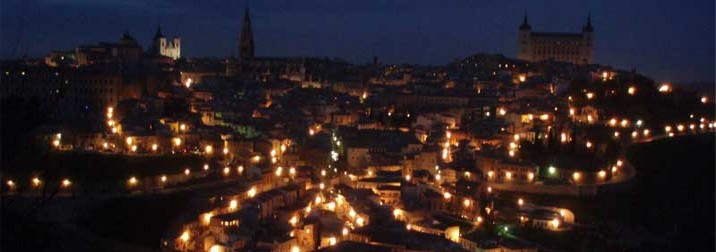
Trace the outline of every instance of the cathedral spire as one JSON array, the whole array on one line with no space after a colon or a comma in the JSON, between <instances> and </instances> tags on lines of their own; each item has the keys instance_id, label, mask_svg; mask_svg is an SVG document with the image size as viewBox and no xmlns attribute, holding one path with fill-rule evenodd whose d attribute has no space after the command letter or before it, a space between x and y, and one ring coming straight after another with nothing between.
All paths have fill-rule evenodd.
<instances>
[{"instance_id":1,"label":"cathedral spire","mask_svg":"<svg viewBox=\"0 0 716 252\"><path fill-rule=\"evenodd\" d=\"M245 10L242 28L240 36L239 53L239 59L250 59L254 57L254 44L253 35L251 27L250 17L249 10L248 5Z\"/></svg>"}]
</instances>

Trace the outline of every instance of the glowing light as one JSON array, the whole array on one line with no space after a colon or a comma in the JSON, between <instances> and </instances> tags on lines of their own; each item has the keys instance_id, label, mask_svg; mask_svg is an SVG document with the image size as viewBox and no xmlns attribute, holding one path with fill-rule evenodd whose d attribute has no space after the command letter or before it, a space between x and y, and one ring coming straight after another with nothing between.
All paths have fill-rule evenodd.
<instances>
[{"instance_id":1,"label":"glowing light","mask_svg":"<svg viewBox=\"0 0 716 252\"><path fill-rule=\"evenodd\" d=\"M133 143L133 138L131 137L126 137L126 141L125 139L127 145L132 145Z\"/></svg>"},{"instance_id":2,"label":"glowing light","mask_svg":"<svg viewBox=\"0 0 716 252\"><path fill-rule=\"evenodd\" d=\"M638 132L637 131L633 131L631 134L632 138L634 138L638 137Z\"/></svg>"},{"instance_id":3,"label":"glowing light","mask_svg":"<svg viewBox=\"0 0 716 252\"><path fill-rule=\"evenodd\" d=\"M203 167L203 168L205 171L209 169L209 165L208 164L204 164Z\"/></svg>"},{"instance_id":4,"label":"glowing light","mask_svg":"<svg viewBox=\"0 0 716 252\"><path fill-rule=\"evenodd\" d=\"M506 179L508 180L512 179L512 172L508 171L506 171L505 174Z\"/></svg>"},{"instance_id":5,"label":"glowing light","mask_svg":"<svg viewBox=\"0 0 716 252\"><path fill-rule=\"evenodd\" d=\"M448 192L444 192L443 195L445 199L449 199L453 196Z\"/></svg>"},{"instance_id":6,"label":"glowing light","mask_svg":"<svg viewBox=\"0 0 716 252\"><path fill-rule=\"evenodd\" d=\"M588 93L586 93L587 100L588 99L590 100L593 99L595 95L593 94L595 93L590 92Z\"/></svg>"},{"instance_id":7,"label":"glowing light","mask_svg":"<svg viewBox=\"0 0 716 252\"><path fill-rule=\"evenodd\" d=\"M59 147L60 145L60 140L53 140L52 144L54 145L52 146Z\"/></svg>"},{"instance_id":8,"label":"glowing light","mask_svg":"<svg viewBox=\"0 0 716 252\"><path fill-rule=\"evenodd\" d=\"M32 179L32 181L33 185L37 187L41 185L41 180L38 178L36 177Z\"/></svg>"},{"instance_id":9,"label":"glowing light","mask_svg":"<svg viewBox=\"0 0 716 252\"><path fill-rule=\"evenodd\" d=\"M225 175L229 175L230 171L229 167L225 167L223 170L223 174Z\"/></svg>"},{"instance_id":10,"label":"glowing light","mask_svg":"<svg viewBox=\"0 0 716 252\"><path fill-rule=\"evenodd\" d=\"M684 126L680 124L681 125L677 125L677 129L680 133L681 132L684 130Z\"/></svg>"},{"instance_id":11,"label":"glowing light","mask_svg":"<svg viewBox=\"0 0 716 252\"><path fill-rule=\"evenodd\" d=\"M275 175L278 177L282 175L283 168L279 166L279 168L278 166L275 172Z\"/></svg>"},{"instance_id":12,"label":"glowing light","mask_svg":"<svg viewBox=\"0 0 716 252\"><path fill-rule=\"evenodd\" d=\"M66 188L70 186L73 183L68 179L64 179L62 182L62 186Z\"/></svg>"},{"instance_id":13,"label":"glowing light","mask_svg":"<svg viewBox=\"0 0 716 252\"><path fill-rule=\"evenodd\" d=\"M225 154L225 155L229 153L229 149L226 147L224 147L223 150L223 154Z\"/></svg>"},{"instance_id":14,"label":"glowing light","mask_svg":"<svg viewBox=\"0 0 716 252\"><path fill-rule=\"evenodd\" d=\"M567 137L566 133L561 133L560 137L560 141L563 143L567 142Z\"/></svg>"},{"instance_id":15,"label":"glowing light","mask_svg":"<svg viewBox=\"0 0 716 252\"><path fill-rule=\"evenodd\" d=\"M399 209L394 209L393 213L394 217L398 218L396 217L400 216L401 212L401 210Z\"/></svg>"},{"instance_id":16,"label":"glowing light","mask_svg":"<svg viewBox=\"0 0 716 252\"><path fill-rule=\"evenodd\" d=\"M325 190L325 184L324 183L320 183L319 185L319 189L323 190L324 188Z\"/></svg>"},{"instance_id":17,"label":"glowing light","mask_svg":"<svg viewBox=\"0 0 716 252\"><path fill-rule=\"evenodd\" d=\"M520 140L520 136L518 134L514 134L513 137L514 141L519 141Z\"/></svg>"},{"instance_id":18,"label":"glowing light","mask_svg":"<svg viewBox=\"0 0 716 252\"><path fill-rule=\"evenodd\" d=\"M465 199L463 202L464 207L470 207L471 203L471 200L469 199Z\"/></svg>"},{"instance_id":19,"label":"glowing light","mask_svg":"<svg viewBox=\"0 0 716 252\"><path fill-rule=\"evenodd\" d=\"M598 173L598 176L603 179L606 178L606 171L602 170L601 169Z\"/></svg>"},{"instance_id":20,"label":"glowing light","mask_svg":"<svg viewBox=\"0 0 716 252\"><path fill-rule=\"evenodd\" d=\"M207 213L203 215L203 219L204 225L208 225L210 223L211 219L213 216L214 215L210 212L208 213Z\"/></svg>"},{"instance_id":21,"label":"glowing light","mask_svg":"<svg viewBox=\"0 0 716 252\"><path fill-rule=\"evenodd\" d=\"M330 237L328 240L330 246L332 246L336 244L337 242L337 241L336 237Z\"/></svg>"},{"instance_id":22,"label":"glowing light","mask_svg":"<svg viewBox=\"0 0 716 252\"><path fill-rule=\"evenodd\" d=\"M549 119L549 115L548 114L544 114L540 116L540 120L545 121Z\"/></svg>"},{"instance_id":23,"label":"glowing light","mask_svg":"<svg viewBox=\"0 0 716 252\"><path fill-rule=\"evenodd\" d=\"M550 166L548 169L549 174L552 175L556 173L556 168L554 166Z\"/></svg>"},{"instance_id":24,"label":"glowing light","mask_svg":"<svg viewBox=\"0 0 716 252\"><path fill-rule=\"evenodd\" d=\"M589 141L586 142L586 147L589 148L590 148L594 145Z\"/></svg>"},{"instance_id":25,"label":"glowing light","mask_svg":"<svg viewBox=\"0 0 716 252\"><path fill-rule=\"evenodd\" d=\"M300 248L298 246L294 246L291 248L291 252L300 252Z\"/></svg>"},{"instance_id":26,"label":"glowing light","mask_svg":"<svg viewBox=\"0 0 716 252\"><path fill-rule=\"evenodd\" d=\"M489 185L487 188L487 192L490 193L492 192L492 189Z\"/></svg>"},{"instance_id":27,"label":"glowing light","mask_svg":"<svg viewBox=\"0 0 716 252\"><path fill-rule=\"evenodd\" d=\"M192 82L193 82L191 78L187 78L187 80L185 82L185 86L186 88L190 88L192 84Z\"/></svg>"},{"instance_id":28,"label":"glowing light","mask_svg":"<svg viewBox=\"0 0 716 252\"><path fill-rule=\"evenodd\" d=\"M659 92L663 93L667 93L671 91L671 86L667 83L665 83L661 85L660 86L658 90Z\"/></svg>"},{"instance_id":29,"label":"glowing light","mask_svg":"<svg viewBox=\"0 0 716 252\"><path fill-rule=\"evenodd\" d=\"M581 177L581 174L578 172L574 172L572 176L574 181L579 181Z\"/></svg>"},{"instance_id":30,"label":"glowing light","mask_svg":"<svg viewBox=\"0 0 716 252\"><path fill-rule=\"evenodd\" d=\"M617 119L615 118L611 118L613 119L609 120L609 126L612 126L613 127L617 125Z\"/></svg>"},{"instance_id":31,"label":"glowing light","mask_svg":"<svg viewBox=\"0 0 716 252\"><path fill-rule=\"evenodd\" d=\"M405 178L405 179L408 183L411 179L411 176L410 175L406 175Z\"/></svg>"},{"instance_id":32,"label":"glowing light","mask_svg":"<svg viewBox=\"0 0 716 252\"><path fill-rule=\"evenodd\" d=\"M708 97L704 96L702 97L701 97L700 101L702 102L700 103L706 104L708 101Z\"/></svg>"},{"instance_id":33,"label":"glowing light","mask_svg":"<svg viewBox=\"0 0 716 252\"><path fill-rule=\"evenodd\" d=\"M487 176L488 174L488 178L492 178L494 176L494 172L492 171L488 171Z\"/></svg>"},{"instance_id":34,"label":"glowing light","mask_svg":"<svg viewBox=\"0 0 716 252\"><path fill-rule=\"evenodd\" d=\"M138 151L137 150L137 146L136 145L132 145L131 147L131 151L134 152Z\"/></svg>"},{"instance_id":35,"label":"glowing light","mask_svg":"<svg viewBox=\"0 0 716 252\"><path fill-rule=\"evenodd\" d=\"M518 206L520 206L520 207L524 205L524 200L521 198L519 198L517 202Z\"/></svg>"},{"instance_id":36,"label":"glowing light","mask_svg":"<svg viewBox=\"0 0 716 252\"><path fill-rule=\"evenodd\" d=\"M528 175L528 180L532 181L534 178L534 174L533 172L529 172Z\"/></svg>"},{"instance_id":37,"label":"glowing light","mask_svg":"<svg viewBox=\"0 0 716 252\"><path fill-rule=\"evenodd\" d=\"M151 148L153 152L154 151L157 151L158 147L158 145L156 144L152 144Z\"/></svg>"},{"instance_id":38,"label":"glowing light","mask_svg":"<svg viewBox=\"0 0 716 252\"><path fill-rule=\"evenodd\" d=\"M639 127L641 127L643 123L643 121L641 120L637 120L636 122L636 126Z\"/></svg>"},{"instance_id":39,"label":"glowing light","mask_svg":"<svg viewBox=\"0 0 716 252\"><path fill-rule=\"evenodd\" d=\"M136 178L137 177L131 177L128 181L129 184L132 185L136 185L138 182Z\"/></svg>"},{"instance_id":40,"label":"glowing light","mask_svg":"<svg viewBox=\"0 0 716 252\"><path fill-rule=\"evenodd\" d=\"M665 132L671 132L672 129L671 126L665 126Z\"/></svg>"},{"instance_id":41,"label":"glowing light","mask_svg":"<svg viewBox=\"0 0 716 252\"><path fill-rule=\"evenodd\" d=\"M293 226L297 226L296 225L298 222L298 217L296 216L292 216L290 220L289 219L289 223Z\"/></svg>"},{"instance_id":42,"label":"glowing light","mask_svg":"<svg viewBox=\"0 0 716 252\"><path fill-rule=\"evenodd\" d=\"M180 146L182 142L181 138L174 138L173 141L175 146Z\"/></svg>"},{"instance_id":43,"label":"glowing light","mask_svg":"<svg viewBox=\"0 0 716 252\"><path fill-rule=\"evenodd\" d=\"M614 137L617 138L619 137L620 133L617 131L614 132Z\"/></svg>"},{"instance_id":44,"label":"glowing light","mask_svg":"<svg viewBox=\"0 0 716 252\"><path fill-rule=\"evenodd\" d=\"M14 187L15 185L15 184L12 180L8 180L6 183L8 187Z\"/></svg>"},{"instance_id":45,"label":"glowing light","mask_svg":"<svg viewBox=\"0 0 716 252\"><path fill-rule=\"evenodd\" d=\"M319 194L317 197L316 195L315 201L314 199L315 204L320 204L322 201L322 199Z\"/></svg>"},{"instance_id":46,"label":"glowing light","mask_svg":"<svg viewBox=\"0 0 716 252\"><path fill-rule=\"evenodd\" d=\"M180 131L186 131L187 127L186 124L182 123L179 127Z\"/></svg>"},{"instance_id":47,"label":"glowing light","mask_svg":"<svg viewBox=\"0 0 716 252\"><path fill-rule=\"evenodd\" d=\"M621 160L617 160L616 164L618 167L622 167L623 165L623 161Z\"/></svg>"},{"instance_id":48,"label":"glowing light","mask_svg":"<svg viewBox=\"0 0 716 252\"><path fill-rule=\"evenodd\" d=\"M343 228L342 231L342 235L345 236L349 234L349 230L347 228Z\"/></svg>"},{"instance_id":49,"label":"glowing light","mask_svg":"<svg viewBox=\"0 0 716 252\"><path fill-rule=\"evenodd\" d=\"M556 228L555 229L559 228L560 224L560 221L556 218L554 219L549 223L554 227L552 228Z\"/></svg>"},{"instance_id":50,"label":"glowing light","mask_svg":"<svg viewBox=\"0 0 716 252\"><path fill-rule=\"evenodd\" d=\"M362 217L358 217L356 220L356 224L359 226L363 226L365 222L365 221Z\"/></svg>"},{"instance_id":51,"label":"glowing light","mask_svg":"<svg viewBox=\"0 0 716 252\"><path fill-rule=\"evenodd\" d=\"M522 74L518 76L519 82L524 83L526 80L526 76L523 74Z\"/></svg>"},{"instance_id":52,"label":"glowing light","mask_svg":"<svg viewBox=\"0 0 716 252\"><path fill-rule=\"evenodd\" d=\"M164 174L160 179L162 183L166 182L167 180L167 178Z\"/></svg>"},{"instance_id":53,"label":"glowing light","mask_svg":"<svg viewBox=\"0 0 716 252\"><path fill-rule=\"evenodd\" d=\"M249 191L248 189L247 195L251 198L252 198L256 195L257 191L258 190L254 187L252 187Z\"/></svg>"},{"instance_id":54,"label":"glowing light","mask_svg":"<svg viewBox=\"0 0 716 252\"><path fill-rule=\"evenodd\" d=\"M210 154L213 152L213 146L209 145L208 144L205 148L205 153Z\"/></svg>"},{"instance_id":55,"label":"glowing light","mask_svg":"<svg viewBox=\"0 0 716 252\"><path fill-rule=\"evenodd\" d=\"M634 86L630 86L628 89L628 94L630 95L634 95L636 92L636 88Z\"/></svg>"},{"instance_id":56,"label":"glowing light","mask_svg":"<svg viewBox=\"0 0 716 252\"><path fill-rule=\"evenodd\" d=\"M477 216L476 219L477 223L482 223L483 222L483 218L481 216Z\"/></svg>"},{"instance_id":57,"label":"glowing light","mask_svg":"<svg viewBox=\"0 0 716 252\"><path fill-rule=\"evenodd\" d=\"M515 151L514 150L510 150L508 153L510 157L514 157L515 155Z\"/></svg>"},{"instance_id":58,"label":"glowing light","mask_svg":"<svg viewBox=\"0 0 716 252\"><path fill-rule=\"evenodd\" d=\"M648 136L650 134L650 130L649 129L645 129L644 131L643 129L643 134L644 136Z\"/></svg>"},{"instance_id":59,"label":"glowing light","mask_svg":"<svg viewBox=\"0 0 716 252\"><path fill-rule=\"evenodd\" d=\"M505 109L501 108L499 110L499 115L503 116L506 115L507 111Z\"/></svg>"},{"instance_id":60,"label":"glowing light","mask_svg":"<svg viewBox=\"0 0 716 252\"><path fill-rule=\"evenodd\" d=\"M190 239L190 235L188 230L186 230L180 235L180 239L184 242L186 242Z\"/></svg>"}]
</instances>

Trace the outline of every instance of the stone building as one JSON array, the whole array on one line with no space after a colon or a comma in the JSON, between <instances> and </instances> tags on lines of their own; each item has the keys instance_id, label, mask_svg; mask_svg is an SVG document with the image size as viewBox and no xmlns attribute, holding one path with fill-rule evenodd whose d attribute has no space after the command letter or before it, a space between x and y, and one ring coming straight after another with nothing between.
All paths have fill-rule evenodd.
<instances>
[{"instance_id":1,"label":"stone building","mask_svg":"<svg viewBox=\"0 0 716 252\"><path fill-rule=\"evenodd\" d=\"M518 58L525 61L536 62L548 60L552 60L562 62L567 62L575 64L591 64L593 56L593 34L594 30L591 23L591 15L587 20L587 24L584 25L581 33L533 32L525 14L525 16L522 23L519 28L518 43Z\"/></svg>"}]
</instances>

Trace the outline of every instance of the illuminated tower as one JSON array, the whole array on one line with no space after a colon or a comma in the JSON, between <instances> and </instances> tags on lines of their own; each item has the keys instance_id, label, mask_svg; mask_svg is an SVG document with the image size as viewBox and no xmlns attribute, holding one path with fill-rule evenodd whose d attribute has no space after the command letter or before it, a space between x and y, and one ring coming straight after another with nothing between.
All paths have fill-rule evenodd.
<instances>
[{"instance_id":1,"label":"illuminated tower","mask_svg":"<svg viewBox=\"0 0 716 252\"><path fill-rule=\"evenodd\" d=\"M242 61L248 59L252 59L254 56L254 43L248 7L246 7L244 17L243 24L240 36L239 51L239 60Z\"/></svg>"}]
</instances>

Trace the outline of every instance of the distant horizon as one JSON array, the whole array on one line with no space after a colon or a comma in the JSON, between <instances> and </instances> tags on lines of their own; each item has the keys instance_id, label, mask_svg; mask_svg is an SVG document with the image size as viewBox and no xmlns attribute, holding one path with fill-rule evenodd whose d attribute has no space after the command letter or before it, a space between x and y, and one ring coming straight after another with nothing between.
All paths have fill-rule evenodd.
<instances>
[{"instance_id":1,"label":"distant horizon","mask_svg":"<svg viewBox=\"0 0 716 252\"><path fill-rule=\"evenodd\" d=\"M438 66L478 53L499 54L516 59L518 25L526 11L534 32L579 32L590 12L595 28L595 64L606 65L626 70L633 69L659 82L664 81L675 83L715 82L713 1L697 1L690 3L662 3L658 5L647 1L634 3L590 2L586 6L568 1L557 3L551 8L529 1L510 1L525 8L510 8L497 2L471 3L453 1L443 4L419 1L390 3L341 1L334 3L315 1L296 3L289 1L263 2L251 1L250 5L257 55L268 57L318 57L339 58L354 64L365 64L376 55L381 63ZM222 3L195 3L191 1L130 1L44 0L28 3L18 0L5 0L2 9L2 49L0 57L4 59L19 59L26 51L29 58L39 58L54 50L70 50L82 45L117 41L125 29L146 49L159 23L166 37L182 37L182 58L224 57L236 54L245 1L230 1Z\"/></svg>"}]
</instances>

